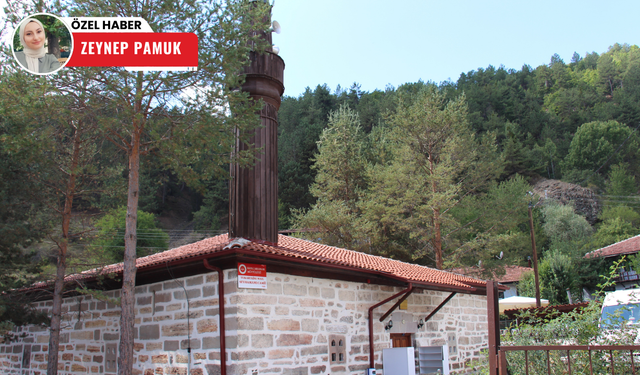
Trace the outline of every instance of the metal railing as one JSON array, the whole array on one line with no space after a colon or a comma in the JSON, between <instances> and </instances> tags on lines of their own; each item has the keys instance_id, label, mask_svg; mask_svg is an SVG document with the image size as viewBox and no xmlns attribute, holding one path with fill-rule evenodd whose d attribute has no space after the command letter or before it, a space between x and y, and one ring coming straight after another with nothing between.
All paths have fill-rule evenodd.
<instances>
[{"instance_id":1,"label":"metal railing","mask_svg":"<svg viewBox=\"0 0 640 375\"><path fill-rule=\"evenodd\" d=\"M598 374L609 373L613 375L618 374L637 374L637 368L640 363L640 345L544 345L540 346L501 346L498 351L498 369L500 375L515 374L533 375L544 374Z\"/></svg>"}]
</instances>

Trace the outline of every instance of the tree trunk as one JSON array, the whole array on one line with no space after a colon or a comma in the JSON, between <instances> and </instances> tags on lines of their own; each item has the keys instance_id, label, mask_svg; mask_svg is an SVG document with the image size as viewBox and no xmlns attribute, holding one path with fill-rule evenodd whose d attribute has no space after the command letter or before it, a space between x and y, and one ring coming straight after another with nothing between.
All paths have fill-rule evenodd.
<instances>
[{"instance_id":1,"label":"tree trunk","mask_svg":"<svg viewBox=\"0 0 640 375\"><path fill-rule=\"evenodd\" d=\"M441 235L440 208L433 208L433 216L434 236L433 243L435 255L436 267L438 269L443 269L442 239ZM437 191L437 185L435 177L434 179L435 171L435 164L430 148L429 157L429 167L430 175L432 179L432 192L435 198ZM436 201L436 205L438 204Z\"/></svg>"},{"instance_id":2,"label":"tree trunk","mask_svg":"<svg viewBox=\"0 0 640 375\"><path fill-rule=\"evenodd\" d=\"M57 268L54 290L50 332L49 345L47 368L47 375L56 375L58 370L59 342L61 322L61 316L62 294L64 286L64 280L66 269L66 254L63 256L63 248L66 253L67 243L63 240L60 245L60 253L58 257Z\"/></svg>"},{"instance_id":3,"label":"tree trunk","mask_svg":"<svg viewBox=\"0 0 640 375\"><path fill-rule=\"evenodd\" d=\"M436 268L440 270L443 269L443 262L442 245L441 232L440 213L440 209L434 209L433 213L434 215L434 246L435 252Z\"/></svg>"},{"instance_id":4,"label":"tree trunk","mask_svg":"<svg viewBox=\"0 0 640 375\"><path fill-rule=\"evenodd\" d=\"M58 38L57 36L50 34L47 33L48 51L48 53L53 54L56 58L60 58L61 56L59 43Z\"/></svg>"},{"instance_id":5,"label":"tree trunk","mask_svg":"<svg viewBox=\"0 0 640 375\"><path fill-rule=\"evenodd\" d=\"M118 364L118 375L128 375L132 374L133 358L134 332L135 313L134 309L135 303L136 253L137 235L136 231L139 190L140 145L143 126L138 119L134 118L133 128L129 154L129 168L128 197L125 236L125 245L123 279L121 298L120 341ZM139 102L135 103L134 113L139 113L141 107Z\"/></svg>"},{"instance_id":6,"label":"tree trunk","mask_svg":"<svg viewBox=\"0 0 640 375\"><path fill-rule=\"evenodd\" d=\"M71 215L73 201L76 190L76 179L80 156L81 141L78 127L76 127L74 132L73 151L67 186L65 190L65 204L62 213L62 240L58 242L58 250L59 250L54 288L52 312L49 343L49 347L47 365L47 375L57 375L58 366L59 340L60 335L62 295L64 287L64 280L66 272L66 263L67 257Z\"/></svg>"}]
</instances>

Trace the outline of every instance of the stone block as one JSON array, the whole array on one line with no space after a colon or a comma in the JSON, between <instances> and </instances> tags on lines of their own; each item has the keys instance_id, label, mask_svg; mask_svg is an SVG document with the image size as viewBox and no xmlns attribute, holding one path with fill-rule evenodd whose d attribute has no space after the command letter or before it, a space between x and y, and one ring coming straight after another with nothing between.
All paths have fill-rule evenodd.
<instances>
[{"instance_id":1,"label":"stone block","mask_svg":"<svg viewBox=\"0 0 640 375\"><path fill-rule=\"evenodd\" d=\"M305 285L301 285L289 283L283 286L283 294L293 296L303 296L307 295L307 288Z\"/></svg>"},{"instance_id":2,"label":"stone block","mask_svg":"<svg viewBox=\"0 0 640 375\"><path fill-rule=\"evenodd\" d=\"M238 304L251 305L259 304L264 305L269 305L273 304L274 297L265 295L249 294L244 295L238 295Z\"/></svg>"},{"instance_id":3,"label":"stone block","mask_svg":"<svg viewBox=\"0 0 640 375\"><path fill-rule=\"evenodd\" d=\"M238 318L238 329L241 330L263 330L264 328L264 319L260 317L253 317L249 318L242 317Z\"/></svg>"},{"instance_id":4,"label":"stone block","mask_svg":"<svg viewBox=\"0 0 640 375\"><path fill-rule=\"evenodd\" d=\"M201 295L201 290L199 289L189 289L191 290L187 290L187 295L189 299L199 298ZM173 298L177 300L182 300L186 299L184 290L178 290L173 292Z\"/></svg>"},{"instance_id":5,"label":"stone block","mask_svg":"<svg viewBox=\"0 0 640 375\"><path fill-rule=\"evenodd\" d=\"M72 363L71 370L73 372L81 372L86 373L87 371L87 367L81 365L76 363L74 363L73 365Z\"/></svg>"},{"instance_id":6,"label":"stone block","mask_svg":"<svg viewBox=\"0 0 640 375\"><path fill-rule=\"evenodd\" d=\"M280 347L283 346L289 346L310 345L312 342L313 336L309 334L282 334L278 336L276 341L276 345Z\"/></svg>"},{"instance_id":7,"label":"stone block","mask_svg":"<svg viewBox=\"0 0 640 375\"><path fill-rule=\"evenodd\" d=\"M148 286L148 292L151 293L161 291L163 287L162 283L157 283Z\"/></svg>"},{"instance_id":8,"label":"stone block","mask_svg":"<svg viewBox=\"0 0 640 375\"><path fill-rule=\"evenodd\" d=\"M188 279L187 280L187 286L203 285L203 276L196 276Z\"/></svg>"},{"instance_id":9,"label":"stone block","mask_svg":"<svg viewBox=\"0 0 640 375\"><path fill-rule=\"evenodd\" d=\"M355 293L354 291L344 290L340 290L338 294L338 297L340 301L355 301Z\"/></svg>"},{"instance_id":10,"label":"stone block","mask_svg":"<svg viewBox=\"0 0 640 375\"><path fill-rule=\"evenodd\" d=\"M203 310L197 310L195 311L191 310L189 314L189 318L192 319L196 319L201 317L205 314ZM182 311L184 312L179 312L174 315L174 320L178 320L187 319L187 315L186 311Z\"/></svg>"},{"instance_id":11,"label":"stone block","mask_svg":"<svg viewBox=\"0 0 640 375\"><path fill-rule=\"evenodd\" d=\"M218 299L202 299L204 300L199 300L191 303L191 308L205 307L210 306L217 306L218 304Z\"/></svg>"},{"instance_id":12,"label":"stone block","mask_svg":"<svg viewBox=\"0 0 640 375\"><path fill-rule=\"evenodd\" d=\"M283 319L270 321L267 324L268 329L274 331L299 331L301 327L300 322L295 320L289 319Z\"/></svg>"},{"instance_id":13,"label":"stone block","mask_svg":"<svg viewBox=\"0 0 640 375\"><path fill-rule=\"evenodd\" d=\"M328 346L326 345L320 345L322 346L305 347L301 349L301 355L304 356L328 354Z\"/></svg>"},{"instance_id":14,"label":"stone block","mask_svg":"<svg viewBox=\"0 0 640 375\"><path fill-rule=\"evenodd\" d=\"M144 297L139 297L138 296L136 305L147 305L151 304L152 300L152 297L150 296L142 296Z\"/></svg>"},{"instance_id":15,"label":"stone block","mask_svg":"<svg viewBox=\"0 0 640 375\"><path fill-rule=\"evenodd\" d=\"M140 339L143 340L155 340L159 339L160 333L160 329L158 324L153 324L155 325L146 325L140 326L139 330L140 332Z\"/></svg>"},{"instance_id":16,"label":"stone block","mask_svg":"<svg viewBox=\"0 0 640 375\"><path fill-rule=\"evenodd\" d=\"M268 352L268 359L273 359L292 358L296 350L292 349L273 349Z\"/></svg>"},{"instance_id":17,"label":"stone block","mask_svg":"<svg viewBox=\"0 0 640 375\"><path fill-rule=\"evenodd\" d=\"M214 337L208 336L202 338L202 349L219 349L220 347L220 339L218 336ZM235 348L237 344L232 346L230 345L231 337L227 337L226 340L227 348L230 349ZM232 341L237 342L237 339Z\"/></svg>"},{"instance_id":18,"label":"stone block","mask_svg":"<svg viewBox=\"0 0 640 375\"><path fill-rule=\"evenodd\" d=\"M317 374L321 374L325 372L326 370L326 365L321 365L323 366L312 366L310 369L311 374L313 375Z\"/></svg>"},{"instance_id":19,"label":"stone block","mask_svg":"<svg viewBox=\"0 0 640 375\"><path fill-rule=\"evenodd\" d=\"M78 332L70 332L70 338L73 340L92 340L93 338L93 332L91 331L82 331Z\"/></svg>"},{"instance_id":20,"label":"stone block","mask_svg":"<svg viewBox=\"0 0 640 375\"><path fill-rule=\"evenodd\" d=\"M290 308L281 306L277 306L276 305L275 310L276 315L288 315L289 313L289 309Z\"/></svg>"},{"instance_id":21,"label":"stone block","mask_svg":"<svg viewBox=\"0 0 640 375\"><path fill-rule=\"evenodd\" d=\"M322 298L327 299L331 299L335 298L335 289L331 288L322 288L321 293Z\"/></svg>"},{"instance_id":22,"label":"stone block","mask_svg":"<svg viewBox=\"0 0 640 375\"><path fill-rule=\"evenodd\" d=\"M339 333L346 334L348 331L348 326L344 325L336 325L330 324L325 327L325 330L330 333Z\"/></svg>"},{"instance_id":23,"label":"stone block","mask_svg":"<svg viewBox=\"0 0 640 375\"><path fill-rule=\"evenodd\" d=\"M170 367L165 369L165 374L172 375L187 375L187 368L185 367Z\"/></svg>"},{"instance_id":24,"label":"stone block","mask_svg":"<svg viewBox=\"0 0 640 375\"><path fill-rule=\"evenodd\" d=\"M273 335L269 334L253 334L255 335L251 335L251 344L252 348L268 348L273 346Z\"/></svg>"},{"instance_id":25,"label":"stone block","mask_svg":"<svg viewBox=\"0 0 640 375\"><path fill-rule=\"evenodd\" d=\"M369 365L367 364L361 364L357 365L349 365L349 371L353 373L355 372L358 373L364 373L369 367Z\"/></svg>"},{"instance_id":26,"label":"stone block","mask_svg":"<svg viewBox=\"0 0 640 375\"><path fill-rule=\"evenodd\" d=\"M172 299L172 294L167 292L168 293L155 293L155 303L163 303L170 302Z\"/></svg>"},{"instance_id":27,"label":"stone block","mask_svg":"<svg viewBox=\"0 0 640 375\"><path fill-rule=\"evenodd\" d=\"M269 282L268 282L267 286L266 293L270 295L279 295L283 294L283 287L281 283Z\"/></svg>"},{"instance_id":28,"label":"stone block","mask_svg":"<svg viewBox=\"0 0 640 375\"><path fill-rule=\"evenodd\" d=\"M184 280L170 280L163 283L163 290L168 290L180 288L181 290L184 286Z\"/></svg>"},{"instance_id":29,"label":"stone block","mask_svg":"<svg viewBox=\"0 0 640 375\"><path fill-rule=\"evenodd\" d=\"M217 319L202 319L197 321L196 328L198 333L217 332L218 328L218 324Z\"/></svg>"},{"instance_id":30,"label":"stone block","mask_svg":"<svg viewBox=\"0 0 640 375\"><path fill-rule=\"evenodd\" d=\"M157 363L164 364L169 362L169 359L167 354L161 354L157 355L152 355L151 358L151 362L153 363Z\"/></svg>"},{"instance_id":31,"label":"stone block","mask_svg":"<svg viewBox=\"0 0 640 375\"><path fill-rule=\"evenodd\" d=\"M324 300L320 299L300 299L300 306L303 307L324 307L326 303L325 302Z\"/></svg>"},{"instance_id":32,"label":"stone block","mask_svg":"<svg viewBox=\"0 0 640 375\"><path fill-rule=\"evenodd\" d=\"M309 371L309 367L299 367L297 368L287 368L283 369L282 375L308 375Z\"/></svg>"},{"instance_id":33,"label":"stone block","mask_svg":"<svg viewBox=\"0 0 640 375\"><path fill-rule=\"evenodd\" d=\"M315 332L319 331L319 320L317 319L302 319L302 322L301 327L302 331L311 332Z\"/></svg>"},{"instance_id":34,"label":"stone block","mask_svg":"<svg viewBox=\"0 0 640 375\"><path fill-rule=\"evenodd\" d=\"M202 290L203 292L203 297L217 296L217 285L205 285Z\"/></svg>"},{"instance_id":35,"label":"stone block","mask_svg":"<svg viewBox=\"0 0 640 375\"><path fill-rule=\"evenodd\" d=\"M104 333L103 338L103 340L108 341L112 341L121 339L118 333Z\"/></svg>"},{"instance_id":36,"label":"stone block","mask_svg":"<svg viewBox=\"0 0 640 375\"><path fill-rule=\"evenodd\" d=\"M188 327L187 323L179 323L163 326L162 327L162 335L167 337L180 336L187 336L192 330L192 322Z\"/></svg>"},{"instance_id":37,"label":"stone block","mask_svg":"<svg viewBox=\"0 0 640 375\"><path fill-rule=\"evenodd\" d=\"M296 301L296 299L291 297L279 297L278 300L278 304L281 305L291 305L295 303Z\"/></svg>"},{"instance_id":38,"label":"stone block","mask_svg":"<svg viewBox=\"0 0 640 375\"><path fill-rule=\"evenodd\" d=\"M153 317L153 321L155 322L159 322L167 320L172 320L172 316L170 315L161 315Z\"/></svg>"},{"instance_id":39,"label":"stone block","mask_svg":"<svg viewBox=\"0 0 640 375\"><path fill-rule=\"evenodd\" d=\"M252 350L250 351L232 352L231 354L231 358L232 360L241 361L263 358L265 357L265 352L263 351Z\"/></svg>"},{"instance_id":40,"label":"stone block","mask_svg":"<svg viewBox=\"0 0 640 375\"><path fill-rule=\"evenodd\" d=\"M267 315L271 315L271 307L269 306L255 306L251 307L251 312L252 314Z\"/></svg>"},{"instance_id":41,"label":"stone block","mask_svg":"<svg viewBox=\"0 0 640 375\"><path fill-rule=\"evenodd\" d=\"M168 341L164 341L164 351L174 351L179 349L179 341L175 340L166 340Z\"/></svg>"},{"instance_id":42,"label":"stone block","mask_svg":"<svg viewBox=\"0 0 640 375\"><path fill-rule=\"evenodd\" d=\"M189 347L192 349L200 349L201 347L201 343L200 339L191 339L190 341L188 340L182 340L180 343L181 349L188 349Z\"/></svg>"}]
</instances>

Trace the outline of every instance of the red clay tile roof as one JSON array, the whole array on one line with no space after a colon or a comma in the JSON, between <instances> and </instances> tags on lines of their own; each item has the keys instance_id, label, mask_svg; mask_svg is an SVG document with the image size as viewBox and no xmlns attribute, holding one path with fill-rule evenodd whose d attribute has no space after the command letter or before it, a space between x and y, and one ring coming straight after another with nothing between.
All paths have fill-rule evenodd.
<instances>
[{"instance_id":1,"label":"red clay tile roof","mask_svg":"<svg viewBox=\"0 0 640 375\"><path fill-rule=\"evenodd\" d=\"M235 248L235 250L242 250L291 258L294 263L296 259L315 262L319 264L330 264L367 272L377 272L390 277L417 284L430 285L457 289L461 291L473 291L475 286L484 288L487 282L469 277L427 267L403 262L378 256L316 243L288 236L279 235L279 242L277 246L253 242ZM230 242L227 233L159 253L137 259L138 272L142 272L146 269L191 258L201 258L207 255L214 256L225 251L225 246ZM70 279L85 278L90 277L98 271L103 274L122 272L123 263L111 265L99 270L86 271L78 275L71 276Z\"/></svg>"},{"instance_id":2,"label":"red clay tile roof","mask_svg":"<svg viewBox=\"0 0 640 375\"><path fill-rule=\"evenodd\" d=\"M517 282L521 280L524 273L527 272L533 272L533 268L511 265L513 266L505 266L505 274L501 276L493 276L493 280L500 283L508 283ZM477 278L483 278L482 273L483 270L476 267L463 267L461 268L455 268L450 270L450 272Z\"/></svg>"},{"instance_id":3,"label":"red clay tile roof","mask_svg":"<svg viewBox=\"0 0 640 375\"><path fill-rule=\"evenodd\" d=\"M595 250L585 255L586 258L599 257L610 257L623 255L628 254L632 254L640 252L640 235L633 237L613 244L597 250Z\"/></svg>"}]
</instances>

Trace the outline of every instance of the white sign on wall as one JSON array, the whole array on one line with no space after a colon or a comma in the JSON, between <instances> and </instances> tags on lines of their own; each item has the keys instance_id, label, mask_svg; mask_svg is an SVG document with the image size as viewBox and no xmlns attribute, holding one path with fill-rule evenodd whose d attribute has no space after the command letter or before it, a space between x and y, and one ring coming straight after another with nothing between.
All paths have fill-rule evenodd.
<instances>
[{"instance_id":1,"label":"white sign on wall","mask_svg":"<svg viewBox=\"0 0 640 375\"><path fill-rule=\"evenodd\" d=\"M267 289L267 280L266 265L255 264L245 263L238 263L237 272L238 270L238 288L255 289Z\"/></svg>"}]
</instances>

